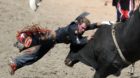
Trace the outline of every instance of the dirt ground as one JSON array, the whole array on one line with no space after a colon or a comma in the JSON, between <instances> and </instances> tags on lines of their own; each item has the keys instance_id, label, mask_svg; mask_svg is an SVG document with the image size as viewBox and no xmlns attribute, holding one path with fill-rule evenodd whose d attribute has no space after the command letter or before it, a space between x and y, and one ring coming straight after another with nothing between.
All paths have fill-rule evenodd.
<instances>
[{"instance_id":1,"label":"dirt ground","mask_svg":"<svg viewBox=\"0 0 140 78\"><path fill-rule=\"evenodd\" d=\"M28 2L28 0L0 0L0 63L0 78L92 78L94 71L89 67L81 63L76 64L73 68L68 68L70 67L65 66L64 61L65 57L66 57L69 50L69 45L64 44L60 44L56 45L53 49L46 54L42 59L35 63L29 66L26 66L16 71L15 75L13 76L9 75L8 68L7 63L8 65L8 58L12 56L16 56L19 54L17 49L13 47L13 43L15 40L16 31L28 25L35 24L39 24L44 27L47 27L54 30L61 26L65 26L67 25L73 20L81 13L86 11L90 13L91 14L87 17L92 21L90 22L99 22L107 20L114 21L115 21L115 8L111 6L111 4L107 5L109 6L104 6L104 0L43 0L37 12L33 12L29 7ZM129 78L128 73L130 69L130 67L126 67L122 72L121 76L117 78L128 78ZM139 63L136 63L136 74L140 76L140 70ZM116 78L116 77L113 76L109 76L109 78ZM94 31L90 31L89 33L90 33Z\"/></svg>"}]
</instances>

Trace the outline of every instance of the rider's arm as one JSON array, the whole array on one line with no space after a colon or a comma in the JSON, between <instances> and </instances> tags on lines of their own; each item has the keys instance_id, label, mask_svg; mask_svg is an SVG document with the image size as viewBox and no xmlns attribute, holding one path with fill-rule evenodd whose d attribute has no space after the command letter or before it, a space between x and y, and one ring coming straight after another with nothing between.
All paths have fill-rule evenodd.
<instances>
[{"instance_id":1,"label":"rider's arm","mask_svg":"<svg viewBox=\"0 0 140 78\"><path fill-rule=\"evenodd\" d=\"M86 30L90 30L101 27L101 23L94 23L90 25Z\"/></svg>"}]
</instances>

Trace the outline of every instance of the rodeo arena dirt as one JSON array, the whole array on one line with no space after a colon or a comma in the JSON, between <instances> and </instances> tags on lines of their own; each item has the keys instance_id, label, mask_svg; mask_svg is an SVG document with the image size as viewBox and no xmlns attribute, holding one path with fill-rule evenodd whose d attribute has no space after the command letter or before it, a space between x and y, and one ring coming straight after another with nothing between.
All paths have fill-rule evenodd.
<instances>
[{"instance_id":1,"label":"rodeo arena dirt","mask_svg":"<svg viewBox=\"0 0 140 78\"><path fill-rule=\"evenodd\" d=\"M42 26L42 27L46 27L54 30L61 26L65 26L69 24L72 21L80 14L85 11L90 13L91 14L86 17L92 21L93 22L111 21L115 21L116 18L115 7L112 7L111 3L108 4L108 6L104 6L104 0L42 0L41 4L37 11L35 12L29 8L29 1L27 0L0 0L0 78L92 78L95 71L94 69L80 62L76 64L71 68L65 65L64 62L69 50L69 45L63 44L58 44L52 49L42 58L38 61L32 65L26 66L16 71L15 75L12 76L9 74L8 61L11 56L13 57L18 55L19 53L17 49L18 48L13 47L13 43L15 42L16 38L16 31L28 25L34 24L38 24ZM118 78L130 78L129 73L131 66L129 66L123 70L121 74ZM140 64L138 60L135 65L135 75L140 76ZM95 31L91 30L93 31L88 31L84 34L89 34L95 32ZM116 77L112 75L107 78L116 78Z\"/></svg>"}]
</instances>

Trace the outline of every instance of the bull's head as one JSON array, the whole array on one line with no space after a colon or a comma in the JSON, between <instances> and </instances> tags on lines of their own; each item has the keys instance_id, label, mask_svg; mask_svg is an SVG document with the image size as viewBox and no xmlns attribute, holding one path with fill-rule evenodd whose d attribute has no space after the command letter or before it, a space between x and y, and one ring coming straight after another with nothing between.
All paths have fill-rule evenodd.
<instances>
[{"instance_id":1,"label":"bull's head","mask_svg":"<svg viewBox=\"0 0 140 78\"><path fill-rule=\"evenodd\" d=\"M73 67L74 65L75 64L80 61L76 59L77 55L76 57L77 53L71 51L66 58L64 62L65 64L66 65L70 67Z\"/></svg>"}]
</instances>

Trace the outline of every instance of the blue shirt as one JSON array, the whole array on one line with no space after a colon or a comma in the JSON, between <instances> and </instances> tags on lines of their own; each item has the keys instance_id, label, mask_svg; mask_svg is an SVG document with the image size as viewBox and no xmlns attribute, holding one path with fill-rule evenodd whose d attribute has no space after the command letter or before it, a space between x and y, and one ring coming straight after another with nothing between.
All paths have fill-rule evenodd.
<instances>
[{"instance_id":1,"label":"blue shirt","mask_svg":"<svg viewBox=\"0 0 140 78\"><path fill-rule=\"evenodd\" d=\"M70 43L74 45L84 45L88 42L87 37L83 37L83 35L82 37L83 33L81 34L76 34L75 32L77 31L78 27L77 23L73 22L68 25L68 26L60 28L56 30L56 42L59 43ZM98 27L94 24L91 24L91 26L87 28L87 30L92 29L94 29Z\"/></svg>"}]
</instances>

